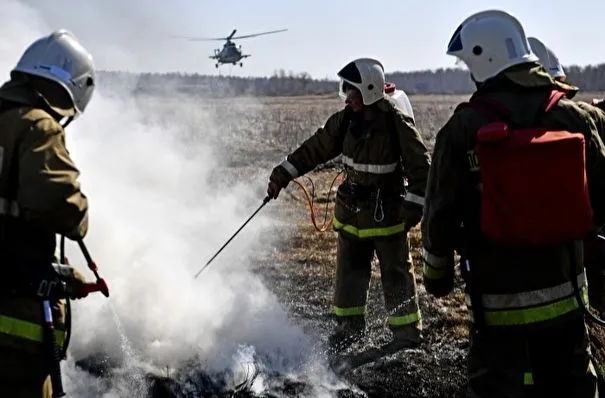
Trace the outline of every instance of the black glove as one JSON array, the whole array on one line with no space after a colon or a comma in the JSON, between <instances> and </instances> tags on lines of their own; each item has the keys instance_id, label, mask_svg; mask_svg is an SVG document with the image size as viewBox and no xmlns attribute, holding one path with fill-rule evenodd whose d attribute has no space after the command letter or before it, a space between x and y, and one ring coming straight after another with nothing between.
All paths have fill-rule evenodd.
<instances>
[{"instance_id":1,"label":"black glove","mask_svg":"<svg viewBox=\"0 0 605 398\"><path fill-rule=\"evenodd\" d=\"M284 167L278 164L273 170L270 176L267 191L267 196L275 200L278 196L280 191L287 186L292 179L292 177Z\"/></svg>"},{"instance_id":2,"label":"black glove","mask_svg":"<svg viewBox=\"0 0 605 398\"><path fill-rule=\"evenodd\" d=\"M87 296L88 295L83 288L86 286L87 282L83 275L78 270L71 266L62 264L57 264L53 264L53 268L57 275L59 280L64 283L66 294L72 299L79 299Z\"/></svg>"},{"instance_id":3,"label":"black glove","mask_svg":"<svg viewBox=\"0 0 605 398\"><path fill-rule=\"evenodd\" d=\"M403 205L404 216L405 232L409 232L411 229L419 224L422 218L423 214L423 207L416 204L405 201Z\"/></svg>"}]
</instances>

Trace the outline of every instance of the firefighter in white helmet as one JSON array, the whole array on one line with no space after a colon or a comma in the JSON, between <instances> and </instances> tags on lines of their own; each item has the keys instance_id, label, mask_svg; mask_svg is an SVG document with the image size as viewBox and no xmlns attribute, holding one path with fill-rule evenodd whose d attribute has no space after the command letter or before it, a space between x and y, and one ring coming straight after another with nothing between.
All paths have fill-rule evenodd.
<instances>
[{"instance_id":1,"label":"firefighter in white helmet","mask_svg":"<svg viewBox=\"0 0 605 398\"><path fill-rule=\"evenodd\" d=\"M601 318L605 317L605 241L595 234L584 239L584 261L588 285L588 294L590 306L598 311ZM556 54L538 38L530 37L528 39L532 49L540 59L540 62L554 79L561 82L565 82L569 84L567 98L573 98L579 92L579 88L573 85L568 81L567 76ZM593 99L591 104L583 101L576 101L577 104L588 112L595 112L594 105L605 112L605 101L597 99ZM599 379L599 389L602 391L605 378L605 369L601 364L600 356L596 355L594 359ZM601 140L605 140L605 131L600 131ZM604 231L600 231L601 236ZM598 340L598 335L594 337Z\"/></svg>"},{"instance_id":2,"label":"firefighter in white helmet","mask_svg":"<svg viewBox=\"0 0 605 398\"><path fill-rule=\"evenodd\" d=\"M429 166L428 151L411 117L403 113L385 92L385 79L383 66L379 61L369 58L360 58L349 63L338 72L340 79L340 94L346 104L345 108L329 117L326 123L271 172L267 194L276 199L281 189L287 186L292 179L312 171L317 166L341 155L346 169L346 179L338 189L333 225L338 234L337 266L333 310L338 324L330 339L330 345L336 350L342 350L364 334L366 301L371 275L371 262L375 252L380 262L382 283L388 315L388 324L393 334L392 349L418 346L421 341L421 322L416 293L416 287L408 243L408 232L421 221L424 193Z\"/></svg>"},{"instance_id":3,"label":"firefighter in white helmet","mask_svg":"<svg viewBox=\"0 0 605 398\"><path fill-rule=\"evenodd\" d=\"M605 187L600 182L605 174L605 148L598 136L599 130L605 127L605 116L581 111L574 102L562 96L569 86L554 80L540 65L530 46L521 23L510 14L497 10L488 10L471 15L458 26L449 41L447 52L465 63L477 88L469 103L460 104L436 136L427 188L422 228L424 269L423 278L426 291L440 298L451 292L454 285L454 251L459 252L471 322L471 335L468 369L468 397L524 397L527 391L524 373L531 369L536 397L597 397L595 372L591 361L588 337L582 305L576 297L575 281L581 297L586 293L585 273L580 259L582 237L605 223ZM515 162L513 147L502 155L505 140L497 141L507 132L506 127L514 131L541 127L564 134L562 130L579 133L585 137L586 152L578 145L572 148L576 168L551 156L548 160L567 178L566 171L576 184L572 192L582 198L573 203L556 203L557 210L579 203L564 221L559 214L546 214L552 208L542 206L539 223L536 214L522 214L523 201L537 200L534 192L518 193L511 199L515 186L522 186L531 191L528 181L539 181L539 176L527 177L517 172L506 173L506 164L500 166L484 153L497 154L498 162ZM540 241L549 239L551 230L542 219L563 226L560 240ZM529 229L535 239L518 245L516 233ZM560 182L537 187L552 192L560 192ZM489 137L480 141L479 130ZM553 193L552 206L558 200ZM573 229L574 236L564 235ZM591 190L586 189L586 177ZM494 139L492 147L487 140Z\"/></svg>"},{"instance_id":4,"label":"firefighter in white helmet","mask_svg":"<svg viewBox=\"0 0 605 398\"><path fill-rule=\"evenodd\" d=\"M601 316L605 316L605 241L596 236L586 239L584 247L584 260L587 272L589 297L590 303L593 308L597 309ZM555 53L541 41L534 37L529 37L528 40L532 49L540 59L540 62L555 80L569 83L567 98L573 98L579 92L579 88L568 82L567 76L564 69ZM605 112L605 102L594 98L591 104L581 101L577 101L577 104L590 112L595 112L593 105ZM605 141L605 131L600 131L601 139Z\"/></svg>"},{"instance_id":5,"label":"firefighter in white helmet","mask_svg":"<svg viewBox=\"0 0 605 398\"><path fill-rule=\"evenodd\" d=\"M61 388L52 384L50 376L53 361L48 352L49 342L43 333L42 301L48 295L52 304L57 349L64 352L66 304L64 292L55 290L66 285L69 298L80 298L84 279L73 267L55 265L56 233L73 240L83 239L88 229L88 199L81 190L78 180L79 172L65 145L65 126L85 111L95 89L96 79L92 57L71 32L59 30L36 40L27 48L10 74L11 79L0 88L0 262L3 266L0 284L0 395L8 397L38 397L49 398ZM53 290L40 289L44 286L53 286Z\"/></svg>"}]
</instances>

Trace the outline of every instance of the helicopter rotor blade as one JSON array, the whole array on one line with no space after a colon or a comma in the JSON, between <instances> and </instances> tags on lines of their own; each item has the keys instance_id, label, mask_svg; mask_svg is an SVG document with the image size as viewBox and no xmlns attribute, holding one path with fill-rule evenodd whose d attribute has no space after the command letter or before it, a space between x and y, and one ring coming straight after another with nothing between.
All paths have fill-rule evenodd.
<instances>
[{"instance_id":1,"label":"helicopter rotor blade","mask_svg":"<svg viewBox=\"0 0 605 398\"><path fill-rule=\"evenodd\" d=\"M234 40L238 39L249 38L263 35L270 34L287 31L289 29L279 29L281 30L276 30L264 32L253 34L230 37Z\"/></svg>"},{"instance_id":2,"label":"helicopter rotor blade","mask_svg":"<svg viewBox=\"0 0 605 398\"><path fill-rule=\"evenodd\" d=\"M237 36L234 36L237 30L235 28L228 37L214 38L201 37L191 36L171 36L172 38L176 38L183 39L191 41L227 41L254 37L264 35L277 33L286 31L289 29L283 29L264 32L253 34Z\"/></svg>"},{"instance_id":3,"label":"helicopter rotor blade","mask_svg":"<svg viewBox=\"0 0 605 398\"><path fill-rule=\"evenodd\" d=\"M187 39L185 40L196 41L225 41L229 39L227 38L207 38L201 37L183 36L171 36L172 38Z\"/></svg>"}]
</instances>

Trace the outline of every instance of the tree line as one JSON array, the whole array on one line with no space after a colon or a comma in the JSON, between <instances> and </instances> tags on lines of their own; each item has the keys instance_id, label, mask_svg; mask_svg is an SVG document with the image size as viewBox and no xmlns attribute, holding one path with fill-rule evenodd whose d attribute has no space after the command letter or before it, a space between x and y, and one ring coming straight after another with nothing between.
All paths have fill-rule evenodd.
<instances>
[{"instance_id":1,"label":"tree line","mask_svg":"<svg viewBox=\"0 0 605 398\"><path fill-rule=\"evenodd\" d=\"M328 79L314 79L307 73L297 73L278 70L272 76L260 77L216 76L175 72L163 73L136 73L117 71L103 71L99 73L100 91L107 87L128 87L135 93L161 93L166 91L205 96L286 96L332 94L338 90L338 81ZM467 70L456 68L442 68L434 70L426 70L407 72L386 73L386 78L410 94L468 94L475 90ZM604 64L585 66L569 66L565 68L569 81L578 86L584 91L605 91L605 62Z\"/></svg>"}]
</instances>

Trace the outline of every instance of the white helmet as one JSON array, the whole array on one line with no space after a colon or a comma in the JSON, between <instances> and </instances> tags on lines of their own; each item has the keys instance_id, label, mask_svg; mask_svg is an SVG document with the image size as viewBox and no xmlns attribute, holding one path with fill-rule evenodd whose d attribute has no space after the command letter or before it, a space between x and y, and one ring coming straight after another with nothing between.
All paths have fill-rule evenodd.
<instances>
[{"instance_id":1,"label":"white helmet","mask_svg":"<svg viewBox=\"0 0 605 398\"><path fill-rule=\"evenodd\" d=\"M346 97L346 86L350 85L356 88L360 91L364 105L370 105L384 98L385 92L384 93L385 78L383 65L378 60L370 58L359 58L349 63L338 72L340 79L339 95L343 98Z\"/></svg>"},{"instance_id":2,"label":"white helmet","mask_svg":"<svg viewBox=\"0 0 605 398\"><path fill-rule=\"evenodd\" d=\"M56 31L33 42L24 52L13 71L36 76L48 79L56 83L66 90L73 104L74 110L74 116L83 113L89 102L94 91L96 82L94 66L92 56L79 42L71 32L62 29Z\"/></svg>"},{"instance_id":3,"label":"white helmet","mask_svg":"<svg viewBox=\"0 0 605 398\"><path fill-rule=\"evenodd\" d=\"M447 54L454 56L466 64L476 82L480 83L495 76L504 70L512 66L529 62L537 62L538 58L532 51L522 26L516 18L505 12L498 10L488 10L471 15L456 29L448 45Z\"/></svg>"},{"instance_id":4,"label":"white helmet","mask_svg":"<svg viewBox=\"0 0 605 398\"><path fill-rule=\"evenodd\" d=\"M545 67L552 78L566 78L566 74L558 58L553 51L548 48L545 44L538 39L534 37L529 37L528 41L530 44L532 50L536 55L539 59L540 63Z\"/></svg>"}]
</instances>

